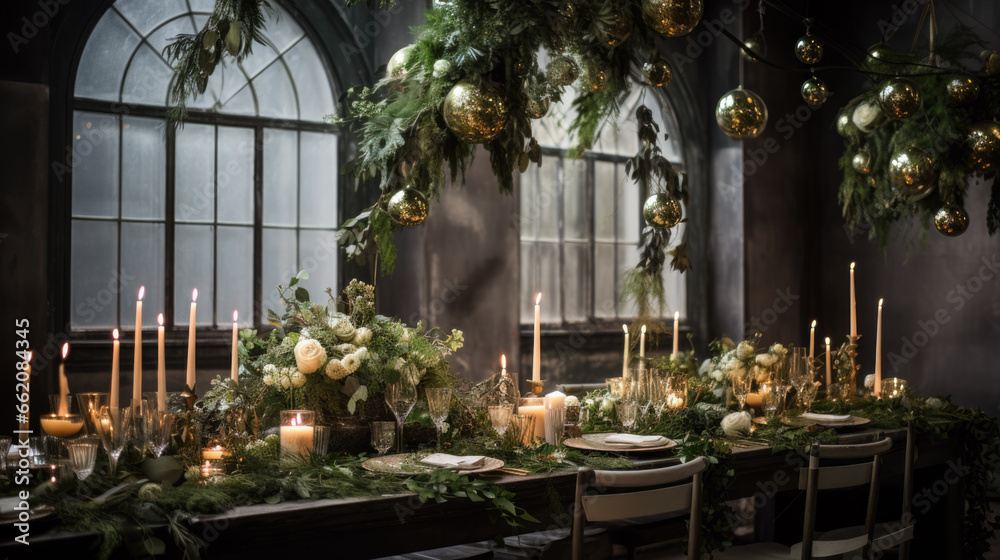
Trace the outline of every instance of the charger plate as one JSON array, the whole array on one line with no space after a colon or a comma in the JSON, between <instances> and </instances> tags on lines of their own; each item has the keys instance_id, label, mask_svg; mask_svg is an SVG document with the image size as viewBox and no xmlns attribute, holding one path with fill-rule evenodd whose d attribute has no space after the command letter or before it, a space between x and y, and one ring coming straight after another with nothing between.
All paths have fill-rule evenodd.
<instances>
[{"instance_id":1,"label":"charger plate","mask_svg":"<svg viewBox=\"0 0 1000 560\"><path fill-rule=\"evenodd\" d=\"M667 450L679 444L677 442L668 438L664 445L656 446L638 446L626 444L607 443L605 440L609 437L617 434L612 432L605 433L595 433L585 434L579 438L569 438L563 442L568 447L583 450L609 452L653 452Z\"/></svg>"},{"instance_id":2,"label":"charger plate","mask_svg":"<svg viewBox=\"0 0 1000 560\"><path fill-rule=\"evenodd\" d=\"M408 476L430 473L439 468L419 462L430 453L405 453L373 457L362 463L362 468L375 472ZM505 464L502 460L486 456L483 466L477 468L460 470L456 469L450 469L454 472L461 474L471 474L487 472L502 468Z\"/></svg>"}]
</instances>

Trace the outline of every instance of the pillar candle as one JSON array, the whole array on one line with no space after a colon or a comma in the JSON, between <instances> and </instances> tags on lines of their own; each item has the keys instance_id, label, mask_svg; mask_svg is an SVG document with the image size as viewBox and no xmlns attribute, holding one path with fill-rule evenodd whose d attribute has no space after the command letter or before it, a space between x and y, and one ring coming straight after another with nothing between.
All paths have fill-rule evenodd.
<instances>
[{"instance_id":1,"label":"pillar candle","mask_svg":"<svg viewBox=\"0 0 1000 560\"><path fill-rule=\"evenodd\" d=\"M645 344L645 340L646 326L642 325L640 332L640 360L644 360L645 356L645 352L644 350Z\"/></svg>"},{"instance_id":2,"label":"pillar candle","mask_svg":"<svg viewBox=\"0 0 1000 560\"><path fill-rule=\"evenodd\" d=\"M625 334L624 344L623 363L623 372L622 376L624 380L628 377L627 373L629 358L629 338L628 329L627 325L623 324L623 330Z\"/></svg>"},{"instance_id":3,"label":"pillar candle","mask_svg":"<svg viewBox=\"0 0 1000 560\"><path fill-rule=\"evenodd\" d=\"M132 406L138 406L142 397L142 321L142 300L144 293L144 286L141 286L139 290L136 307L135 328L135 342L134 357Z\"/></svg>"},{"instance_id":4,"label":"pillar candle","mask_svg":"<svg viewBox=\"0 0 1000 560\"><path fill-rule=\"evenodd\" d=\"M186 385L193 390L196 381L195 368L195 336L197 308L196 303L198 292L196 287L192 293L192 300L190 308L188 342L186 378Z\"/></svg>"},{"instance_id":5,"label":"pillar candle","mask_svg":"<svg viewBox=\"0 0 1000 560\"><path fill-rule=\"evenodd\" d=\"M117 328L113 330L113 351L111 371L110 408L115 409L119 407L119 393L120 385L119 376L120 350L119 331Z\"/></svg>"},{"instance_id":6,"label":"pillar candle","mask_svg":"<svg viewBox=\"0 0 1000 560\"><path fill-rule=\"evenodd\" d=\"M817 321L814 319L812 322L810 330L810 337L809 356L811 362L814 358L815 328L816 330Z\"/></svg>"},{"instance_id":7,"label":"pillar candle","mask_svg":"<svg viewBox=\"0 0 1000 560\"><path fill-rule=\"evenodd\" d=\"M882 349L882 315L883 299L880 299L878 304L875 357L875 372L874 393L877 398L880 397L882 374L882 363L881 359Z\"/></svg>"},{"instance_id":8,"label":"pillar candle","mask_svg":"<svg viewBox=\"0 0 1000 560\"><path fill-rule=\"evenodd\" d=\"M536 302L534 308L534 322L533 345L532 380L536 382L540 381L540 305L541 293L539 292L536 298Z\"/></svg>"},{"instance_id":9,"label":"pillar candle","mask_svg":"<svg viewBox=\"0 0 1000 560\"><path fill-rule=\"evenodd\" d=\"M671 357L672 361L676 359L679 351L679 312L675 312L673 327L673 345Z\"/></svg>"},{"instance_id":10,"label":"pillar candle","mask_svg":"<svg viewBox=\"0 0 1000 560\"><path fill-rule=\"evenodd\" d=\"M59 404L58 415L64 417L69 414L69 409L68 396L69 398L68 382L65 373L65 360L69 351L69 343L63 343L61 353L61 359L59 367Z\"/></svg>"},{"instance_id":11,"label":"pillar candle","mask_svg":"<svg viewBox=\"0 0 1000 560\"><path fill-rule=\"evenodd\" d=\"M306 456L313 450L314 432L313 426L303 425L291 425L289 426L281 426L279 434L282 455L289 454L293 455Z\"/></svg>"},{"instance_id":12,"label":"pillar candle","mask_svg":"<svg viewBox=\"0 0 1000 560\"><path fill-rule=\"evenodd\" d=\"M162 412L167 412L166 395L165 366L165 341L164 318L162 312L157 316L158 326L158 354L157 377L157 411Z\"/></svg>"},{"instance_id":13,"label":"pillar candle","mask_svg":"<svg viewBox=\"0 0 1000 560\"><path fill-rule=\"evenodd\" d=\"M234 310L233 315L232 346L231 371L231 377L234 382L238 382L238 370L239 366L238 357L238 328L237 324L238 318L238 311Z\"/></svg>"},{"instance_id":14,"label":"pillar candle","mask_svg":"<svg viewBox=\"0 0 1000 560\"><path fill-rule=\"evenodd\" d=\"M830 340L829 336L825 338L826 348L826 385L828 389L831 385L832 379L832 369Z\"/></svg>"},{"instance_id":15,"label":"pillar candle","mask_svg":"<svg viewBox=\"0 0 1000 560\"><path fill-rule=\"evenodd\" d=\"M855 293L855 264L853 261L850 266L850 333L852 338L858 336L857 327L856 298Z\"/></svg>"},{"instance_id":16,"label":"pillar candle","mask_svg":"<svg viewBox=\"0 0 1000 560\"><path fill-rule=\"evenodd\" d=\"M526 415L532 418L534 423L533 432L534 437L545 438L545 409L543 399L525 399L525 401L536 401L540 404L523 405L518 406L518 414Z\"/></svg>"},{"instance_id":17,"label":"pillar candle","mask_svg":"<svg viewBox=\"0 0 1000 560\"><path fill-rule=\"evenodd\" d=\"M544 408L565 408L565 403L566 395L558 391L550 393L544 397Z\"/></svg>"}]
</instances>

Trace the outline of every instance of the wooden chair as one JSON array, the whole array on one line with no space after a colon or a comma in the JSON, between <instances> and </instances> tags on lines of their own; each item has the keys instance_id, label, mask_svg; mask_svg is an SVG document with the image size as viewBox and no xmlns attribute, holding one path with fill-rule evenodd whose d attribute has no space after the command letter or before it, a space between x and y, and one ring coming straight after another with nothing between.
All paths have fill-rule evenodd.
<instances>
[{"instance_id":1,"label":"wooden chair","mask_svg":"<svg viewBox=\"0 0 1000 560\"><path fill-rule=\"evenodd\" d=\"M701 476L709 462L703 456L687 463L669 467L630 472L614 471L596 471L581 467L578 474L571 535L573 560L582 560L584 545L584 530L587 522L604 522L690 510L688 560L697 559L697 545L701 522L702 484ZM632 546L629 551L629 558L634 558L635 550ZM611 494L604 489L622 490Z\"/></svg>"},{"instance_id":2,"label":"wooden chair","mask_svg":"<svg viewBox=\"0 0 1000 560\"><path fill-rule=\"evenodd\" d=\"M877 508L879 471L881 464L881 455L892 448L893 442L891 438L886 437L872 443L844 445L815 445L811 448L808 468L800 471L799 488L805 490L805 507L803 527L803 541L789 548L773 543L758 543L730 548L712 557L720 560L749 559L759 560L799 558L803 560L818 558L843 556L861 550L863 556L867 557L873 543L875 513ZM815 533L816 507L819 490L832 490L864 486L870 487L865 524L859 534L846 537L817 539ZM820 461L825 459L840 460L871 459L867 461L835 466L821 466Z\"/></svg>"}]
</instances>

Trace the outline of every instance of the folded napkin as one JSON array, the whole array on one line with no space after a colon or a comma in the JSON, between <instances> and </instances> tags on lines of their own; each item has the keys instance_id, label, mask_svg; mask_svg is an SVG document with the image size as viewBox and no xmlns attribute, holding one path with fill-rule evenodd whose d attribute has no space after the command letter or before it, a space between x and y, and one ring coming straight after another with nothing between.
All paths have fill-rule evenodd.
<instances>
[{"instance_id":1,"label":"folded napkin","mask_svg":"<svg viewBox=\"0 0 1000 560\"><path fill-rule=\"evenodd\" d=\"M458 456L441 453L435 453L424 458L419 462L442 468L464 470L470 470L482 467L485 462L486 456Z\"/></svg>"},{"instance_id":2,"label":"folded napkin","mask_svg":"<svg viewBox=\"0 0 1000 560\"><path fill-rule=\"evenodd\" d=\"M800 417L807 420L822 422L840 422L845 421L851 418L851 415L839 415L827 414L807 413L803 413Z\"/></svg>"},{"instance_id":3,"label":"folded napkin","mask_svg":"<svg viewBox=\"0 0 1000 560\"><path fill-rule=\"evenodd\" d=\"M665 437L656 435L646 436L631 434L614 434L604 439L605 443L616 444L626 444L641 447L653 447L665 445L670 441Z\"/></svg>"}]
</instances>

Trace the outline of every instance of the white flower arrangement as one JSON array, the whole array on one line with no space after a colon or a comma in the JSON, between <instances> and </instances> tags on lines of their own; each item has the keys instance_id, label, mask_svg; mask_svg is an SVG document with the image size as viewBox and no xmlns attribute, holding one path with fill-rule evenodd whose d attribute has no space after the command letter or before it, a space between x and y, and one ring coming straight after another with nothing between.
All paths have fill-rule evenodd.
<instances>
[{"instance_id":1,"label":"white flower arrangement","mask_svg":"<svg viewBox=\"0 0 1000 560\"><path fill-rule=\"evenodd\" d=\"M348 318L341 318L332 327L334 335L343 342L349 342L354 338L356 329Z\"/></svg>"},{"instance_id":2,"label":"white flower arrangement","mask_svg":"<svg viewBox=\"0 0 1000 560\"><path fill-rule=\"evenodd\" d=\"M373 332L369 328L365 327L361 327L356 330L352 342L355 346L361 347L365 346L372 340Z\"/></svg>"},{"instance_id":3,"label":"white flower arrangement","mask_svg":"<svg viewBox=\"0 0 1000 560\"><path fill-rule=\"evenodd\" d=\"M296 388L301 387L306 384L306 376L300 371L294 371L290 377L290 382L291 386Z\"/></svg>"},{"instance_id":4,"label":"white flower arrangement","mask_svg":"<svg viewBox=\"0 0 1000 560\"><path fill-rule=\"evenodd\" d=\"M328 362L325 369L325 372L327 376L334 380L339 380L347 377L349 373L340 360L334 359Z\"/></svg>"},{"instance_id":5,"label":"white flower arrangement","mask_svg":"<svg viewBox=\"0 0 1000 560\"><path fill-rule=\"evenodd\" d=\"M575 406L579 406L579 399L575 396L571 395L567 396L564 402L564 406L568 407Z\"/></svg>"},{"instance_id":6,"label":"white flower arrangement","mask_svg":"<svg viewBox=\"0 0 1000 560\"><path fill-rule=\"evenodd\" d=\"M749 434L751 423L751 417L749 413L744 411L727 414L721 421L721 426L726 436L731 437L743 437Z\"/></svg>"},{"instance_id":7,"label":"white flower arrangement","mask_svg":"<svg viewBox=\"0 0 1000 560\"><path fill-rule=\"evenodd\" d=\"M360 365L361 361L355 354L348 354L341 359L341 363L344 368L349 374L353 373L357 370Z\"/></svg>"},{"instance_id":8,"label":"white flower arrangement","mask_svg":"<svg viewBox=\"0 0 1000 560\"><path fill-rule=\"evenodd\" d=\"M294 354L297 366L299 371L305 374L309 374L318 370L327 360L327 354L321 343L314 339L300 338L294 349Z\"/></svg>"}]
</instances>

